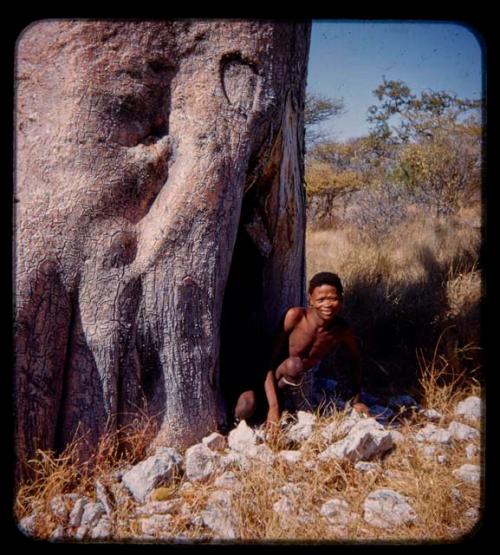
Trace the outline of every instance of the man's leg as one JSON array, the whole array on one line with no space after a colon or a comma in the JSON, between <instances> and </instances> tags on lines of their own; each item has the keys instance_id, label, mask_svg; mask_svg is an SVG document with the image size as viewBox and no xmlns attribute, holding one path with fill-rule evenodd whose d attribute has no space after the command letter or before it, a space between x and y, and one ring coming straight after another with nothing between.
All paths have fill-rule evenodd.
<instances>
[{"instance_id":1,"label":"man's leg","mask_svg":"<svg viewBox=\"0 0 500 555\"><path fill-rule=\"evenodd\" d=\"M254 390L247 390L240 395L236 404L234 412L236 421L249 419L254 413L256 408L256 398Z\"/></svg>"},{"instance_id":2,"label":"man's leg","mask_svg":"<svg viewBox=\"0 0 500 555\"><path fill-rule=\"evenodd\" d=\"M288 386L297 387L301 385L304 370L302 360L298 357L289 357L279 365L275 373L276 380L279 388L282 389Z\"/></svg>"}]
</instances>

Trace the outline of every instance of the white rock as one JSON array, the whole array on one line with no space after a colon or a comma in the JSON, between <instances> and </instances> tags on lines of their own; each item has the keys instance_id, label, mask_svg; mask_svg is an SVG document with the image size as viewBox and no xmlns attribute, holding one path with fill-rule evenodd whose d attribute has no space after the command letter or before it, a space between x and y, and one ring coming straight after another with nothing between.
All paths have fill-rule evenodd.
<instances>
[{"instance_id":1,"label":"white rock","mask_svg":"<svg viewBox=\"0 0 500 555\"><path fill-rule=\"evenodd\" d=\"M207 479L218 469L220 461L220 455L212 450L203 443L199 443L188 448L185 453L185 474L188 480L192 482L203 481Z\"/></svg>"},{"instance_id":2,"label":"white rock","mask_svg":"<svg viewBox=\"0 0 500 555\"><path fill-rule=\"evenodd\" d=\"M349 433L352 429L361 419L354 416L350 416L342 420L340 424L337 428L339 435L345 435ZM330 440L332 438L330 437L323 436ZM328 427L328 425L325 429L325 432ZM333 433L331 434L333 437ZM332 430L333 431L333 427Z\"/></svg>"},{"instance_id":3,"label":"white rock","mask_svg":"<svg viewBox=\"0 0 500 555\"><path fill-rule=\"evenodd\" d=\"M457 502L462 500L462 496L458 488L451 488L450 493L453 500Z\"/></svg>"},{"instance_id":4,"label":"white rock","mask_svg":"<svg viewBox=\"0 0 500 555\"><path fill-rule=\"evenodd\" d=\"M390 432L386 431L375 419L370 418L365 420L361 420L352 428L347 437L333 444L319 454L318 459L324 461L334 458L339 459L346 458L354 462L362 460L369 460L380 456L393 447L394 443Z\"/></svg>"},{"instance_id":5,"label":"white rock","mask_svg":"<svg viewBox=\"0 0 500 555\"><path fill-rule=\"evenodd\" d=\"M355 428L357 430L361 429L365 429L384 430L384 428L375 418L360 414L353 410L348 418L344 419L337 428L339 435L343 435L348 434Z\"/></svg>"},{"instance_id":6,"label":"white rock","mask_svg":"<svg viewBox=\"0 0 500 555\"><path fill-rule=\"evenodd\" d=\"M222 489L239 489L242 485L240 481L232 471L226 471L220 476L215 480L214 485Z\"/></svg>"},{"instance_id":7,"label":"white rock","mask_svg":"<svg viewBox=\"0 0 500 555\"><path fill-rule=\"evenodd\" d=\"M50 537L51 541L59 541L65 539L66 535L65 533L64 526L60 525L58 525L54 531L52 533Z\"/></svg>"},{"instance_id":8,"label":"white rock","mask_svg":"<svg viewBox=\"0 0 500 555\"><path fill-rule=\"evenodd\" d=\"M235 539L238 535L238 530L234 515L232 508L232 495L226 490L213 492L208 499L206 508L202 511L201 515L204 524L218 535L218 537L226 539Z\"/></svg>"},{"instance_id":9,"label":"white rock","mask_svg":"<svg viewBox=\"0 0 500 555\"><path fill-rule=\"evenodd\" d=\"M180 515L182 518L189 521L191 525L199 527L205 527L204 522L202 516L198 510L194 513L191 511L194 509L187 504L183 504L181 508Z\"/></svg>"},{"instance_id":10,"label":"white rock","mask_svg":"<svg viewBox=\"0 0 500 555\"><path fill-rule=\"evenodd\" d=\"M288 463L294 465L292 464L297 464L302 458L302 452L298 451L290 450L283 450L278 453L278 457Z\"/></svg>"},{"instance_id":11,"label":"white rock","mask_svg":"<svg viewBox=\"0 0 500 555\"><path fill-rule=\"evenodd\" d=\"M405 437L402 433L396 430L390 430L389 432L391 435L393 442L396 444L400 443L404 441Z\"/></svg>"},{"instance_id":12,"label":"white rock","mask_svg":"<svg viewBox=\"0 0 500 555\"><path fill-rule=\"evenodd\" d=\"M443 464L447 463L449 459L447 455L446 454L442 454L437 456L437 461L439 464Z\"/></svg>"},{"instance_id":13,"label":"white rock","mask_svg":"<svg viewBox=\"0 0 500 555\"><path fill-rule=\"evenodd\" d=\"M95 484L96 492L96 498L103 506L107 516L110 518L113 512L109 496L104 485L102 484L100 480L96 480Z\"/></svg>"},{"instance_id":14,"label":"white rock","mask_svg":"<svg viewBox=\"0 0 500 555\"><path fill-rule=\"evenodd\" d=\"M314 426L316 422L316 417L313 413L302 411L298 411L297 416L297 423L290 427L286 435L289 440L293 442L302 442L308 439L312 434L314 430Z\"/></svg>"},{"instance_id":15,"label":"white rock","mask_svg":"<svg viewBox=\"0 0 500 555\"><path fill-rule=\"evenodd\" d=\"M50 508L53 515L57 517L65 520L68 515L68 508L61 495L58 495L51 499L50 504Z\"/></svg>"},{"instance_id":16,"label":"white rock","mask_svg":"<svg viewBox=\"0 0 500 555\"><path fill-rule=\"evenodd\" d=\"M20 520L17 525L20 531L25 535L31 537L35 537L36 527L37 521L39 517L38 513L34 512Z\"/></svg>"},{"instance_id":17,"label":"white rock","mask_svg":"<svg viewBox=\"0 0 500 555\"><path fill-rule=\"evenodd\" d=\"M181 500L177 498L164 501L151 501L145 504L146 505L141 505L136 508L136 516L147 517L152 516L156 514L174 514L178 513L181 508Z\"/></svg>"},{"instance_id":18,"label":"white rock","mask_svg":"<svg viewBox=\"0 0 500 555\"><path fill-rule=\"evenodd\" d=\"M121 482L123 475L133 468L133 465L129 464L128 464L122 468L120 468L113 472L112 475L116 480L117 482Z\"/></svg>"},{"instance_id":19,"label":"white rock","mask_svg":"<svg viewBox=\"0 0 500 555\"><path fill-rule=\"evenodd\" d=\"M275 462L276 456L267 444L261 444L256 446L250 453L249 451L249 456L252 460L256 460L262 463L270 466Z\"/></svg>"},{"instance_id":20,"label":"white rock","mask_svg":"<svg viewBox=\"0 0 500 555\"><path fill-rule=\"evenodd\" d=\"M84 539L87 535L88 529L88 527L84 526L79 526L75 533L75 539L80 540Z\"/></svg>"},{"instance_id":21,"label":"white rock","mask_svg":"<svg viewBox=\"0 0 500 555\"><path fill-rule=\"evenodd\" d=\"M433 458L437 451L437 447L434 445L422 445L424 446L420 447L420 451L424 457L429 458Z\"/></svg>"},{"instance_id":22,"label":"white rock","mask_svg":"<svg viewBox=\"0 0 500 555\"><path fill-rule=\"evenodd\" d=\"M409 523L415 521L417 516L414 510L408 502L407 498L394 490L386 489L381 489L371 492L364 501L364 520L373 526L387 528Z\"/></svg>"},{"instance_id":23,"label":"white rock","mask_svg":"<svg viewBox=\"0 0 500 555\"><path fill-rule=\"evenodd\" d=\"M95 502L89 501L84 507L83 514L81 520L81 526L86 527L91 527L97 524L97 523L105 513L104 508L100 502Z\"/></svg>"},{"instance_id":24,"label":"white rock","mask_svg":"<svg viewBox=\"0 0 500 555\"><path fill-rule=\"evenodd\" d=\"M479 421L481 417L482 409L482 401L479 397L475 396L470 396L462 401L458 403L455 409L454 414L457 416L461 416L470 421Z\"/></svg>"},{"instance_id":25,"label":"white rock","mask_svg":"<svg viewBox=\"0 0 500 555\"><path fill-rule=\"evenodd\" d=\"M465 449L466 455L468 459L471 459L475 457L479 451L478 447L476 445L472 444L468 444Z\"/></svg>"},{"instance_id":26,"label":"white rock","mask_svg":"<svg viewBox=\"0 0 500 555\"><path fill-rule=\"evenodd\" d=\"M265 426L261 426L254 429L255 435L257 439L257 443L264 443L266 439L266 431Z\"/></svg>"},{"instance_id":27,"label":"white rock","mask_svg":"<svg viewBox=\"0 0 500 555\"><path fill-rule=\"evenodd\" d=\"M167 448L162 448L152 456L139 463L123 475L122 480L123 483L137 501L144 502L154 488L161 484L168 483L174 478L176 472L180 470L182 462L182 457L175 449Z\"/></svg>"},{"instance_id":28,"label":"white rock","mask_svg":"<svg viewBox=\"0 0 500 555\"><path fill-rule=\"evenodd\" d=\"M112 528L110 518L105 514L92 529L90 534L91 538L96 539L106 539L110 537L112 533Z\"/></svg>"},{"instance_id":29,"label":"white rock","mask_svg":"<svg viewBox=\"0 0 500 555\"><path fill-rule=\"evenodd\" d=\"M471 507L464 513L464 517L469 518L467 519L475 520L475 521L479 520L479 511L477 508L473 507Z\"/></svg>"},{"instance_id":30,"label":"white rock","mask_svg":"<svg viewBox=\"0 0 500 555\"><path fill-rule=\"evenodd\" d=\"M311 525L316 522L316 517L315 517L301 508L299 507L297 516L297 520L302 526L306 526Z\"/></svg>"},{"instance_id":31,"label":"white rock","mask_svg":"<svg viewBox=\"0 0 500 555\"><path fill-rule=\"evenodd\" d=\"M53 514L61 520L66 521L69 515L70 511L70 507L78 500L79 496L76 494L61 494L53 497L50 502L50 507Z\"/></svg>"},{"instance_id":32,"label":"white rock","mask_svg":"<svg viewBox=\"0 0 500 555\"><path fill-rule=\"evenodd\" d=\"M376 472L379 468L380 470L380 465L376 463L369 462L363 461L358 461L354 466L355 470L362 472Z\"/></svg>"},{"instance_id":33,"label":"white rock","mask_svg":"<svg viewBox=\"0 0 500 555\"><path fill-rule=\"evenodd\" d=\"M349 433L356 431L362 430L379 431L385 431L384 426L380 423L373 417L361 416L350 431Z\"/></svg>"},{"instance_id":34,"label":"white rock","mask_svg":"<svg viewBox=\"0 0 500 555\"><path fill-rule=\"evenodd\" d=\"M388 469L383 472L383 474L384 476L391 479L401 479L403 476L403 474L399 471L391 469Z\"/></svg>"},{"instance_id":35,"label":"white rock","mask_svg":"<svg viewBox=\"0 0 500 555\"><path fill-rule=\"evenodd\" d=\"M202 443L212 450L215 451L223 450L226 446L227 440L224 436L217 432L212 432L209 436L202 438Z\"/></svg>"},{"instance_id":36,"label":"white rock","mask_svg":"<svg viewBox=\"0 0 500 555\"><path fill-rule=\"evenodd\" d=\"M452 440L452 436L450 432L431 423L429 423L416 434L415 439L420 442L425 442L445 444L450 444Z\"/></svg>"},{"instance_id":37,"label":"white rock","mask_svg":"<svg viewBox=\"0 0 500 555\"><path fill-rule=\"evenodd\" d=\"M481 470L479 465L467 464L463 465L459 468L452 471L452 474L461 481L474 483L480 481Z\"/></svg>"},{"instance_id":38,"label":"white rock","mask_svg":"<svg viewBox=\"0 0 500 555\"><path fill-rule=\"evenodd\" d=\"M290 529L290 525L296 520L300 525L305 526L311 525L315 522L315 518L300 507L300 500L298 500L296 496L290 497L284 494L278 501L273 504L273 511L278 515L280 527L284 530Z\"/></svg>"},{"instance_id":39,"label":"white rock","mask_svg":"<svg viewBox=\"0 0 500 555\"><path fill-rule=\"evenodd\" d=\"M334 443L330 446L320 453L317 457L318 461L324 462L333 459L341 459L346 457L346 444L347 438Z\"/></svg>"},{"instance_id":40,"label":"white rock","mask_svg":"<svg viewBox=\"0 0 500 555\"><path fill-rule=\"evenodd\" d=\"M432 422L438 422L442 419L442 414L434 409L426 409L419 412L426 418L426 419L431 421Z\"/></svg>"},{"instance_id":41,"label":"white rock","mask_svg":"<svg viewBox=\"0 0 500 555\"><path fill-rule=\"evenodd\" d=\"M290 517L295 513L296 509L295 503L286 496L282 496L278 501L273 504L273 511L277 514L279 518L279 522L282 529L286 530L290 528Z\"/></svg>"},{"instance_id":42,"label":"white rock","mask_svg":"<svg viewBox=\"0 0 500 555\"><path fill-rule=\"evenodd\" d=\"M148 518L141 519L141 527L143 534L155 537L163 537L168 536L171 529L171 524L173 519L172 515L167 514L165 515L154 515Z\"/></svg>"},{"instance_id":43,"label":"white rock","mask_svg":"<svg viewBox=\"0 0 500 555\"><path fill-rule=\"evenodd\" d=\"M479 432L476 429L464 424L454 421L448 426L448 431L452 434L453 438L459 441L469 441L480 438Z\"/></svg>"},{"instance_id":44,"label":"white rock","mask_svg":"<svg viewBox=\"0 0 500 555\"><path fill-rule=\"evenodd\" d=\"M336 422L332 422L322 428L321 431L321 436L328 441L332 441L332 440L335 436L341 432L341 428L339 424ZM352 426L350 427L353 427L355 423L356 422L352 421Z\"/></svg>"},{"instance_id":45,"label":"white rock","mask_svg":"<svg viewBox=\"0 0 500 555\"><path fill-rule=\"evenodd\" d=\"M76 528L81 525L82 518L85 506L90 502L90 499L86 497L80 497L75 503L70 513L69 518L69 525Z\"/></svg>"},{"instance_id":46,"label":"white rock","mask_svg":"<svg viewBox=\"0 0 500 555\"><path fill-rule=\"evenodd\" d=\"M345 500L338 498L333 498L322 505L319 512L327 519L329 523L336 525L344 526L348 524L358 515L350 511L350 506Z\"/></svg>"},{"instance_id":47,"label":"white rock","mask_svg":"<svg viewBox=\"0 0 500 555\"><path fill-rule=\"evenodd\" d=\"M296 497L300 497L302 493L301 489L298 485L291 482L287 482L284 486L280 487L277 491L283 495L291 498Z\"/></svg>"},{"instance_id":48,"label":"white rock","mask_svg":"<svg viewBox=\"0 0 500 555\"><path fill-rule=\"evenodd\" d=\"M220 461L220 468L223 470L235 467L242 470L248 470L251 464L248 456L242 453L234 451L230 451L230 452L223 456Z\"/></svg>"},{"instance_id":49,"label":"white rock","mask_svg":"<svg viewBox=\"0 0 500 555\"><path fill-rule=\"evenodd\" d=\"M235 429L231 430L228 436L228 445L230 449L240 453L246 454L255 452L255 448L258 442L258 438L254 430L248 426L245 420L242 420Z\"/></svg>"}]
</instances>

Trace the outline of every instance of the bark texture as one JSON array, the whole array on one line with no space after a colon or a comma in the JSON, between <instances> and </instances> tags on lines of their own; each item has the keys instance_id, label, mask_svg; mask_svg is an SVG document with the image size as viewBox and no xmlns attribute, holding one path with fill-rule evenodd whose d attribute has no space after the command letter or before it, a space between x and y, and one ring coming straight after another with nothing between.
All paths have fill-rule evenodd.
<instances>
[{"instance_id":1,"label":"bark texture","mask_svg":"<svg viewBox=\"0 0 500 555\"><path fill-rule=\"evenodd\" d=\"M23 461L38 448L61 448L77 435L87 437L90 450L105 431L126 423L139 409L157 417L162 442L179 448L197 441L220 424L226 409L220 386L221 323L226 287L241 293L238 279L251 288L253 324L269 336L286 308L303 302L305 206L302 179L304 93L310 30L309 24L257 21L58 21L40 21L23 32L17 46L15 239L16 315L16 437L19 460ZM245 320L247 316L230 307L225 318Z\"/></svg>"}]
</instances>

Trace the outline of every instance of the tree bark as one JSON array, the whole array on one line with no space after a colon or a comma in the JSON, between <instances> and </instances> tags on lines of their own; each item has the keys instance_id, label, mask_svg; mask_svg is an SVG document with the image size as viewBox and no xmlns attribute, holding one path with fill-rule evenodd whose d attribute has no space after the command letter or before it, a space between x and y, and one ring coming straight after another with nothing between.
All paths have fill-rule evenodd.
<instances>
[{"instance_id":1,"label":"tree bark","mask_svg":"<svg viewBox=\"0 0 500 555\"><path fill-rule=\"evenodd\" d=\"M159 423L157 441L180 447L196 442L223 421L227 407L220 388L221 322L227 282L242 276L241 261L253 249L255 275L248 291L259 303L254 326L269 338L286 308L304 301L304 255L305 203L303 187L303 113L310 23L251 21L45 21L36 23L24 31L17 45L15 238L16 318L16 443L20 464L38 449L60 449L77 437L86 437L90 453L104 432L114 431L143 409ZM245 314L229 308L229 319L245 319Z\"/></svg>"}]
</instances>

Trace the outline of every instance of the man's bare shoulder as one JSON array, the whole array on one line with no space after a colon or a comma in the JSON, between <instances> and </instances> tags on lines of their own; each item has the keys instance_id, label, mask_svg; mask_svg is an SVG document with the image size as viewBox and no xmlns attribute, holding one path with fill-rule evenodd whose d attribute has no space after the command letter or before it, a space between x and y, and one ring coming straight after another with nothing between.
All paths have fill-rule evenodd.
<instances>
[{"instance_id":1,"label":"man's bare shoulder","mask_svg":"<svg viewBox=\"0 0 500 555\"><path fill-rule=\"evenodd\" d=\"M306 314L307 309L300 307L291 307L287 312L285 316L284 322L284 326L285 330L292 330L295 326L299 324Z\"/></svg>"}]
</instances>

